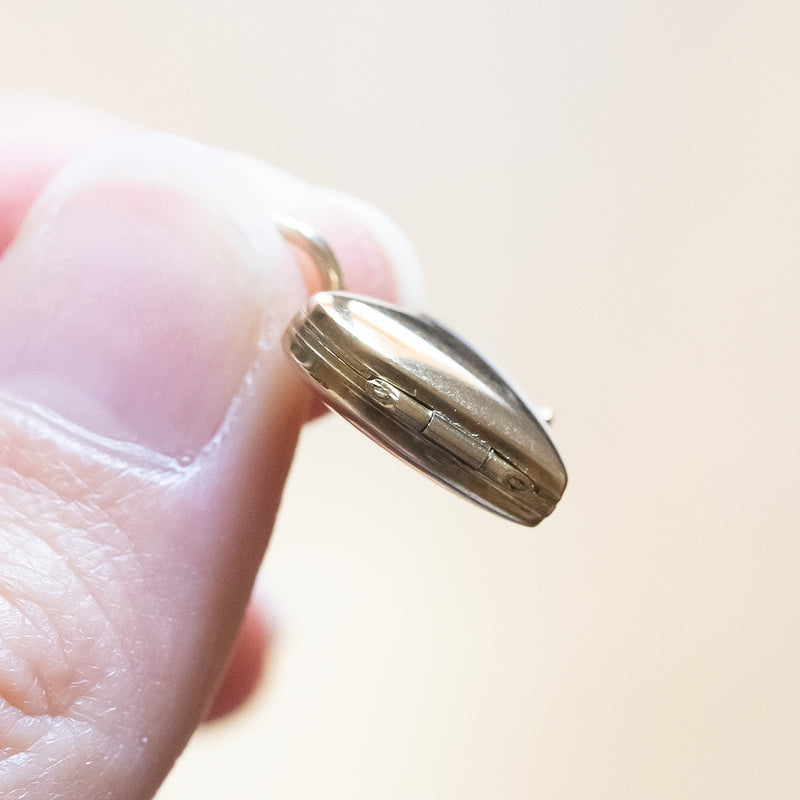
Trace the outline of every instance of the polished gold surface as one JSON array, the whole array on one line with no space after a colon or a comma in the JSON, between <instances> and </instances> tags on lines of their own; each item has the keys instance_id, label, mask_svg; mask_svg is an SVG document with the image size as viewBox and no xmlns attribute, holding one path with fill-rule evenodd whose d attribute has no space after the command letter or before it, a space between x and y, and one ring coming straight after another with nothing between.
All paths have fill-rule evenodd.
<instances>
[{"instance_id":1,"label":"polished gold surface","mask_svg":"<svg viewBox=\"0 0 800 800\"><path fill-rule=\"evenodd\" d=\"M332 290L343 290L345 286L344 277L339 262L329 245L312 226L305 222L282 214L273 214L271 220L281 234L287 241L303 250L312 260L321 277L324 288Z\"/></svg>"},{"instance_id":2,"label":"polished gold surface","mask_svg":"<svg viewBox=\"0 0 800 800\"><path fill-rule=\"evenodd\" d=\"M570 469L570 488L557 512L534 533L482 514L397 463L333 417L314 424L302 443L262 577L281 629L269 679L254 706L239 718L197 735L159 800L239 798L382 800L586 800L743 800L799 797L800 669L797 482L800 471L800 376L798 366L800 271L800 116L797 101L799 7L793 2L513 2L497 4L420 0L390 4L309 0L287 3L141 0L134 4L44 0L6 8L0 28L0 71L6 84L77 97L154 126L253 153L314 180L357 193L387 210L408 230L429 273L428 308L502 359L502 367L556 408L558 444Z\"/></svg>"},{"instance_id":3,"label":"polished gold surface","mask_svg":"<svg viewBox=\"0 0 800 800\"><path fill-rule=\"evenodd\" d=\"M291 323L284 336L284 348L325 402L389 452L462 496L503 517L528 526L535 526L553 511L566 486L566 471L544 424L501 375L468 344L432 319L411 314L396 306L353 294L329 291L317 293Z\"/></svg>"}]
</instances>

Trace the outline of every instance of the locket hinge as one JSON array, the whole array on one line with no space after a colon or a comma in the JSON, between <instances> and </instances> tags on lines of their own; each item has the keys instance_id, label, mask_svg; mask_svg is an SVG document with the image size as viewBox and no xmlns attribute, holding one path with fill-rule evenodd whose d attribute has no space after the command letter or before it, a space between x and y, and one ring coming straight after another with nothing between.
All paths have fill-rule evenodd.
<instances>
[{"instance_id":1,"label":"locket hinge","mask_svg":"<svg viewBox=\"0 0 800 800\"><path fill-rule=\"evenodd\" d=\"M399 423L441 447L452 456L492 481L501 484L512 492L531 491L540 492L527 475L517 468L487 443L451 420L444 414L425 405L385 379L373 378L366 383L374 400L397 419Z\"/></svg>"}]
</instances>

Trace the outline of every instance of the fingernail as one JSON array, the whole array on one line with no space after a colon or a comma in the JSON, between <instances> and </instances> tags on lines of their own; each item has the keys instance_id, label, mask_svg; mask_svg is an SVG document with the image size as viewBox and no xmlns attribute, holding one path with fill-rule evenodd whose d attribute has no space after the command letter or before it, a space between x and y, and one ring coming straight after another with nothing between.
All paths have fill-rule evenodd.
<instances>
[{"instance_id":1,"label":"fingernail","mask_svg":"<svg viewBox=\"0 0 800 800\"><path fill-rule=\"evenodd\" d=\"M45 191L0 264L0 390L20 401L37 405L94 434L136 444L179 459L192 458L217 434L260 349L279 338L281 325L273 320L291 315L303 291L280 238L269 223L265 199L213 150L172 137L139 133L71 162Z\"/></svg>"}]
</instances>

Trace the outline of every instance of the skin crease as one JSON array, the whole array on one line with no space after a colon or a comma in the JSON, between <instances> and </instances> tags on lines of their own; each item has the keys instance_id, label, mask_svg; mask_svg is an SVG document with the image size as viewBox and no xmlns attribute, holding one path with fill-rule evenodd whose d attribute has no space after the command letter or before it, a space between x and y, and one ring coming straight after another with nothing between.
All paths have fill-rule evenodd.
<instances>
[{"instance_id":1,"label":"skin crease","mask_svg":"<svg viewBox=\"0 0 800 800\"><path fill-rule=\"evenodd\" d=\"M30 381L18 382L19 363L0 361L0 797L139 800L152 797L199 721L236 708L256 681L267 639L263 620L252 610L233 648L274 519L299 429L312 412L312 398L294 375L279 345L280 334L308 291L291 250L273 232L249 231L252 209L282 196L281 210L312 222L335 247L352 288L391 299L396 292L392 268L364 218L331 196L261 166L256 179L241 180L249 168L198 149L187 155L187 163L234 186L232 205L210 210L219 224L209 249L198 238L210 211L203 192L166 179L170 190L155 203L136 181L95 181L89 189L44 184L82 152L90 165L96 145L119 132L120 124L69 107L0 101L0 116L8 135L0 141L0 250L0 298L21 297L17 309L49 285L56 299L97 286L98 296L122 311L152 290L153 278L125 279L123 299L103 295L108 264L122 270L144 219L170 220L164 240L142 237L145 259L197 300L184 307L173 297L168 339L176 357L191 352L212 381L218 362L195 343L218 335L221 350L240 360L241 372L227 363L215 404L197 423L211 437L180 434L162 453L160 428L146 429L121 406L100 438L83 430L83 396L57 410L65 419L31 404ZM92 246L92 225L79 226L66 211L98 202L132 238L121 238L117 253L106 235L101 259ZM45 348L76 325L68 304L63 316L16 320L12 332L30 324L25 347L42 332ZM127 353L131 375L143 374L152 358L164 358L162 342L145 325L142 352ZM202 305L221 291L229 308L199 340L197 325L208 321ZM154 151L154 181L174 156L158 155L165 148L182 154L189 144L148 141L142 152ZM66 134L57 147L45 132L32 144L24 131L54 129L54 118ZM210 251L223 255L195 273L179 269ZM241 276L241 289L217 283L223 267ZM60 263L46 248L49 235L54 252L81 254ZM0 328L13 317L0 300ZM62 368L44 359L48 374ZM166 433L180 423L167 419Z\"/></svg>"}]
</instances>

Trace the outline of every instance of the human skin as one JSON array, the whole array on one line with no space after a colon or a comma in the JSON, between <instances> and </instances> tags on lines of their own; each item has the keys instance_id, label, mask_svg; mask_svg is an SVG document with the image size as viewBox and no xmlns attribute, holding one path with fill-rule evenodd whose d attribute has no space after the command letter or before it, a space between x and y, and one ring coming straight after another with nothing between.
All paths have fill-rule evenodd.
<instances>
[{"instance_id":1,"label":"human skin","mask_svg":"<svg viewBox=\"0 0 800 800\"><path fill-rule=\"evenodd\" d=\"M250 159L163 135L131 131L118 121L70 107L22 98L0 98L0 751L0 796L12 800L142 799L152 797L199 722L234 708L253 686L268 637L263 619L253 607L242 626L253 583L271 531L299 428L317 409L279 347L281 333L316 282L312 265L283 241L269 220L274 209L313 223L335 248L352 290L413 304L419 296L416 258L403 237L386 218L354 199L310 186Z\"/></svg>"}]
</instances>

